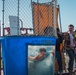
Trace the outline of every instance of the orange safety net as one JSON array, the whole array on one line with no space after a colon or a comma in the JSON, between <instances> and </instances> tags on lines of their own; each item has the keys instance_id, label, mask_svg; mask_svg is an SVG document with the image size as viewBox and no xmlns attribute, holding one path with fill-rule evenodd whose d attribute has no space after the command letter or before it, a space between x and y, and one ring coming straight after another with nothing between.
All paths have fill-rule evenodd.
<instances>
[{"instance_id":1,"label":"orange safety net","mask_svg":"<svg viewBox=\"0 0 76 75\"><path fill-rule=\"evenodd\" d=\"M44 35L44 31L47 26L53 27L53 12L52 8L53 10L52 5L44 4L33 3L33 19L34 29L34 33L40 35ZM56 10L56 26L58 29L58 7Z\"/></svg>"}]
</instances>

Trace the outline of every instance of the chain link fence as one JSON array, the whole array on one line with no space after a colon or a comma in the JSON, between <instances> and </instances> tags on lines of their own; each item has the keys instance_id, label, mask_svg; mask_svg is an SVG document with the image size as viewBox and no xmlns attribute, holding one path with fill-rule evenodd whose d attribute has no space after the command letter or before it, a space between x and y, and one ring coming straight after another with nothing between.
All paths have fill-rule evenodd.
<instances>
[{"instance_id":1,"label":"chain link fence","mask_svg":"<svg viewBox=\"0 0 76 75\"><path fill-rule=\"evenodd\" d=\"M58 27L58 22L57 24L58 20L57 22L58 14L58 8L56 5L56 10L54 12L54 7L55 9L54 5L55 5L51 0L11 0L13 1L9 0L3 0L3 24L4 32L3 30L4 35L8 35L12 34L10 32L10 25L9 16L19 17L18 18L17 25L18 26L16 27L18 32L20 29L20 34L24 35L28 34L39 35L45 35L49 36L46 34L53 35L54 31L53 32L54 28ZM54 19L56 18L56 27L53 26L55 26L54 23L55 22ZM55 14L53 13L56 12ZM50 34L48 33L51 32ZM14 32L16 32L15 30ZM56 17L55 16L56 14Z\"/></svg>"}]
</instances>

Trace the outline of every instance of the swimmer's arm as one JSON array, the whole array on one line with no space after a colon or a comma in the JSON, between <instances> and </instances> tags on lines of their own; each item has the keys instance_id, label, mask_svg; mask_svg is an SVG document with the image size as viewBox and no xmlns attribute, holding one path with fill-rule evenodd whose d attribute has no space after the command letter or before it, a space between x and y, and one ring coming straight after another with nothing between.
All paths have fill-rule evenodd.
<instances>
[{"instance_id":1,"label":"swimmer's arm","mask_svg":"<svg viewBox=\"0 0 76 75\"><path fill-rule=\"evenodd\" d=\"M36 57L34 56L35 57L31 56L28 56L28 59L31 60L35 60Z\"/></svg>"}]
</instances>

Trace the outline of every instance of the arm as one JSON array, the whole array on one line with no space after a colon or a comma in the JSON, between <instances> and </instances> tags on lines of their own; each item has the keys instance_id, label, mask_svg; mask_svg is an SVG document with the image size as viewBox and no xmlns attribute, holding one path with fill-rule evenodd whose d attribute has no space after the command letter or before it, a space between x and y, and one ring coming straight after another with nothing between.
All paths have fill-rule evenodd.
<instances>
[{"instance_id":1,"label":"arm","mask_svg":"<svg viewBox=\"0 0 76 75\"><path fill-rule=\"evenodd\" d=\"M60 41L61 44L63 40L62 33L60 32L58 32L57 35Z\"/></svg>"},{"instance_id":2,"label":"arm","mask_svg":"<svg viewBox=\"0 0 76 75\"><path fill-rule=\"evenodd\" d=\"M41 54L36 55L38 56L28 56L28 59L31 60L35 60L35 61L39 60L43 58L43 55Z\"/></svg>"},{"instance_id":3,"label":"arm","mask_svg":"<svg viewBox=\"0 0 76 75\"><path fill-rule=\"evenodd\" d=\"M28 59L31 60L35 60L35 57L31 56L28 56Z\"/></svg>"}]
</instances>

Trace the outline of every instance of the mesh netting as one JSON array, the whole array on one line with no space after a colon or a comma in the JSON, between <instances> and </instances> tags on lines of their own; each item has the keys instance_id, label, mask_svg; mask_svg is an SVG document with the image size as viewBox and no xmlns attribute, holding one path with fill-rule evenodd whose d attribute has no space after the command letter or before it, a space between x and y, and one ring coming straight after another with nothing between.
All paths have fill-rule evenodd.
<instances>
[{"instance_id":1,"label":"mesh netting","mask_svg":"<svg viewBox=\"0 0 76 75\"><path fill-rule=\"evenodd\" d=\"M54 32L54 27L53 22L54 20L53 13L54 15L53 4L50 0L39 0L41 1L37 0L3 0L4 2L4 28L5 26L4 31L4 35L10 35L11 33L10 34L10 29L9 16L13 16L18 17L19 21L17 21L19 25L17 26L20 26L20 34L26 35L27 34L42 35L55 35L53 34ZM57 22L58 14L58 8L56 8L56 27L58 27L58 22L57 24L58 20Z\"/></svg>"}]
</instances>

